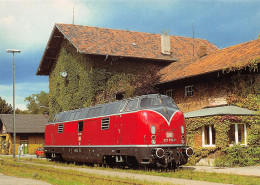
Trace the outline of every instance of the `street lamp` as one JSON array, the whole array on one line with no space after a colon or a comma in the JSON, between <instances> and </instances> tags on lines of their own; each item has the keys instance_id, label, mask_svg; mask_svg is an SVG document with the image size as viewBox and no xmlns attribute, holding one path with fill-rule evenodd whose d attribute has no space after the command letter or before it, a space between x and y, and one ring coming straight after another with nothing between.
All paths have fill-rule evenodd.
<instances>
[{"instance_id":1,"label":"street lamp","mask_svg":"<svg viewBox=\"0 0 260 185\"><path fill-rule=\"evenodd\" d=\"M14 160L16 156L15 152L16 153L15 147L16 143L16 138L15 123L15 70L14 55L16 53L20 53L21 51L22 50L14 49L9 49L5 51L8 53L12 53L13 55L13 128L14 144L13 143L14 151L13 156Z\"/></svg>"}]
</instances>

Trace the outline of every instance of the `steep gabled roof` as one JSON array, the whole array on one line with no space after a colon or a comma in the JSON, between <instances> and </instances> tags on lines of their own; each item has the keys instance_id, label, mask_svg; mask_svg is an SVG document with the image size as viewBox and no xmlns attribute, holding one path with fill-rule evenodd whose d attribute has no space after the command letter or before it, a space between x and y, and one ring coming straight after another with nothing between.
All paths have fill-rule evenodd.
<instances>
[{"instance_id":1,"label":"steep gabled roof","mask_svg":"<svg viewBox=\"0 0 260 185\"><path fill-rule=\"evenodd\" d=\"M206 40L175 36L170 36L171 48L171 55L166 55L161 53L161 34L155 34L121 30L85 26L66 24L55 24L53 30L37 71L36 75L48 75L51 67L55 60L55 58L59 48L59 44L64 38L70 41L80 54L103 55L136 58L158 60L173 62L174 61L189 59L194 55L197 55L200 45L206 45L209 51L216 51L218 48Z\"/></svg>"},{"instance_id":2,"label":"steep gabled roof","mask_svg":"<svg viewBox=\"0 0 260 185\"><path fill-rule=\"evenodd\" d=\"M161 83L187 78L195 76L209 73L219 71L230 68L237 68L241 67L246 66L251 62L256 59L260 61L260 39L259 39L233 46L216 51L209 54L201 58L196 58L196 59L173 63L168 66L160 71L159 73L161 76Z\"/></svg>"},{"instance_id":3,"label":"steep gabled roof","mask_svg":"<svg viewBox=\"0 0 260 185\"><path fill-rule=\"evenodd\" d=\"M45 126L48 121L48 117L43 115L38 115L20 114L16 114L15 124L16 126L16 133L44 133L45 131ZM2 122L8 134L9 133L13 133L13 115L11 114L0 114L0 122Z\"/></svg>"}]
</instances>

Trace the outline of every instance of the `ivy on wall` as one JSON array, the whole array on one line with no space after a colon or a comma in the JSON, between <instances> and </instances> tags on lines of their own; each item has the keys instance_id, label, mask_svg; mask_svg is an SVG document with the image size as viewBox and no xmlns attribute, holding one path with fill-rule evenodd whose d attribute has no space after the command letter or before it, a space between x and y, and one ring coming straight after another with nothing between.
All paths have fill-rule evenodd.
<instances>
[{"instance_id":1,"label":"ivy on wall","mask_svg":"<svg viewBox=\"0 0 260 185\"><path fill-rule=\"evenodd\" d=\"M225 148L230 145L229 144L229 137L228 133L230 128L231 123L243 123L247 124L250 128L247 134L247 144L249 145L256 146L260 146L260 116L213 116L211 117L202 117L186 119L187 130L189 145L195 147L195 133L197 133L200 128L205 125L214 125L214 127L216 131L216 147L221 149Z\"/></svg>"},{"instance_id":2,"label":"ivy on wall","mask_svg":"<svg viewBox=\"0 0 260 185\"><path fill-rule=\"evenodd\" d=\"M223 154L229 157L232 155L228 153L238 149L242 151L236 151L237 153L241 152L241 153L250 151L252 150L246 150L241 147L234 146L234 148L230 149L229 144L229 131L231 123L242 123L246 124L247 128L247 146L254 148L258 148L257 151L260 150L260 115L254 116L219 116L205 117L191 118L186 120L187 130L189 145L195 147L195 154L190 160L190 164L195 164L198 160L211 154L219 152L218 155L222 157L219 157L224 160ZM257 72L255 73L247 73L239 72L232 76L231 80L230 93L228 99L228 103L241 107L250 109L260 113L260 76ZM195 137L198 132L201 136L200 130L203 125L214 125L216 133L216 148L204 148L196 146ZM216 159L217 165L228 165L230 166L235 165L233 163L239 163L239 165L251 164L251 162L239 161L236 157L229 162L221 163ZM253 160L255 163L260 160L258 155L258 158ZM252 153L253 157L255 155Z\"/></svg>"},{"instance_id":3,"label":"ivy on wall","mask_svg":"<svg viewBox=\"0 0 260 185\"><path fill-rule=\"evenodd\" d=\"M120 92L124 93L124 98L132 97L138 95L157 92L153 85L158 81L159 77L155 74L162 65L157 64L153 61L148 61L133 59L128 59L116 57L110 57L87 55L80 54L69 41L64 40L61 46L61 49L58 55L56 62L53 66L49 76L50 114L86 107L107 102L115 97L116 93ZM67 76L63 77L59 74L64 71L67 72Z\"/></svg>"},{"instance_id":4,"label":"ivy on wall","mask_svg":"<svg viewBox=\"0 0 260 185\"><path fill-rule=\"evenodd\" d=\"M242 123L246 124L248 129L247 136L247 144L249 147L258 148L260 151L260 116L215 116L211 117L194 118L186 119L187 131L188 131L187 136L189 146L193 147L194 151L194 155L189 159L189 164L195 165L201 158L207 157L214 154L214 158L219 156L222 157L223 153L227 155L229 151L233 151L232 149L228 150L229 146L229 131L231 123ZM199 131L203 125L214 125L216 133L216 138L215 143L216 147L212 148L204 148L200 146L196 146L195 141L196 137L195 136ZM260 162L259 155L258 159L253 161ZM236 149L242 147L233 147ZM221 164L217 161L219 166L221 166ZM245 163L241 163L242 166ZM237 162L236 159L233 160ZM231 165L233 164L228 164Z\"/></svg>"}]
</instances>

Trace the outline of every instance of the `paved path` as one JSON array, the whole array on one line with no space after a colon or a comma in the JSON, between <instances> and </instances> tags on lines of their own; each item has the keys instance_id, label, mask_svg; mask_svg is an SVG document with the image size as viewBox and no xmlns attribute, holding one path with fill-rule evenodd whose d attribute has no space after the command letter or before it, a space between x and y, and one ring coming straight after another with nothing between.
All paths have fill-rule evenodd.
<instances>
[{"instance_id":1,"label":"paved path","mask_svg":"<svg viewBox=\"0 0 260 185\"><path fill-rule=\"evenodd\" d=\"M25 178L14 177L12 176L8 176L1 174L0 175L0 184L3 185L50 185L49 183L37 180Z\"/></svg>"},{"instance_id":2,"label":"paved path","mask_svg":"<svg viewBox=\"0 0 260 185\"><path fill-rule=\"evenodd\" d=\"M181 168L186 169L194 169L194 171L198 171L213 172L220 173L231 174L244 175L251 176L255 176L260 177L260 166L251 166L245 167L227 168L211 167L209 166L184 166Z\"/></svg>"}]
</instances>

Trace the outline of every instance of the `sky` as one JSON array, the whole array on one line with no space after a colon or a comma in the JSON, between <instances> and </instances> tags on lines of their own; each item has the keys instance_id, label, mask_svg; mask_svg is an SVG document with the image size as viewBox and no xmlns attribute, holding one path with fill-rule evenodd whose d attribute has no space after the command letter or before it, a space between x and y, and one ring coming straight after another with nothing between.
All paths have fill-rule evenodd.
<instances>
[{"instance_id":1,"label":"sky","mask_svg":"<svg viewBox=\"0 0 260 185\"><path fill-rule=\"evenodd\" d=\"M49 92L48 81L48 76L36 76L36 72L55 23L66 23L71 24L73 20L73 6L74 8L74 24L81 25L115 29L153 33L169 32L170 35L189 37L193 37L193 28L195 38L205 39L211 42L221 49L230 46L257 39L260 32L260 0L0 0L0 97L12 105L13 91L13 71L12 64L13 58L12 54L6 52L7 49L20 49L21 53L15 55L15 71L16 107L22 110L26 109L25 97L45 91Z\"/></svg>"}]
</instances>

